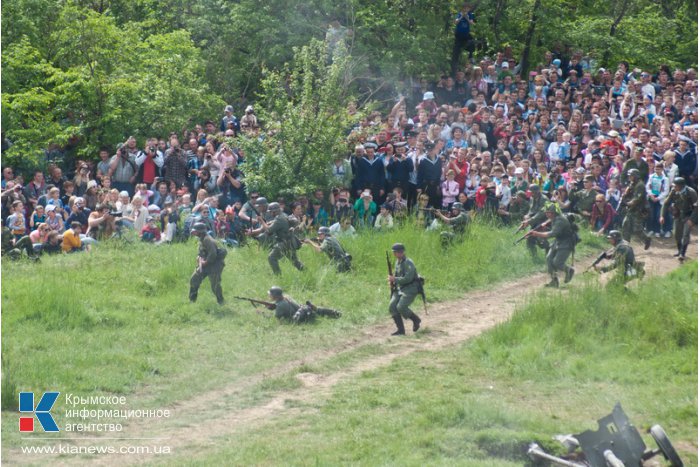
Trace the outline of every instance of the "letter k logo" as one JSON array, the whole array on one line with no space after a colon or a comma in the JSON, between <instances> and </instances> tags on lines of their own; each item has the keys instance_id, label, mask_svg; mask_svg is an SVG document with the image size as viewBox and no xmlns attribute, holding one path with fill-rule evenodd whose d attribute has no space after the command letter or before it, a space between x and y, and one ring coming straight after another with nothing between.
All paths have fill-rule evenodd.
<instances>
[{"instance_id":1,"label":"letter k logo","mask_svg":"<svg viewBox=\"0 0 700 467\"><path fill-rule=\"evenodd\" d=\"M45 432L56 432L60 431L51 414L49 413L56 401L60 393L58 392L44 392L35 409L34 404L34 392L19 392L19 411L22 413L34 413L40 424ZM34 417L20 417L19 422L20 428L20 432L34 432Z\"/></svg>"}]
</instances>

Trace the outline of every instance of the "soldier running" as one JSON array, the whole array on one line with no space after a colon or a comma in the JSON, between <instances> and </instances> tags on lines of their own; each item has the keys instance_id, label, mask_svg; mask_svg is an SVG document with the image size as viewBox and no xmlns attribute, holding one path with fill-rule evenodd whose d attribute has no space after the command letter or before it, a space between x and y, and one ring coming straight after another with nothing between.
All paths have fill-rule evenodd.
<instances>
[{"instance_id":1,"label":"soldier running","mask_svg":"<svg viewBox=\"0 0 700 467\"><path fill-rule=\"evenodd\" d=\"M686 180L682 177L676 177L673 182L673 189L663 204L660 222L663 226L665 216L670 206L672 210L674 221L674 235L678 250L674 256L683 261L686 257L686 253L690 239L690 232L693 224L697 224L698 215L697 204L697 193L693 188L686 186Z\"/></svg>"},{"instance_id":2,"label":"soldier running","mask_svg":"<svg viewBox=\"0 0 700 467\"><path fill-rule=\"evenodd\" d=\"M405 255L405 247L402 243L397 243L392 246L392 251L396 259L393 275L388 275L388 281L393 287L393 291L389 307L391 315L398 329L391 335L405 335L405 331L403 319L410 319L413 323L413 331L416 332L420 327L421 320L409 307L416 297L420 292L420 280L413 261Z\"/></svg>"},{"instance_id":3,"label":"soldier running","mask_svg":"<svg viewBox=\"0 0 700 467\"><path fill-rule=\"evenodd\" d=\"M542 195L540 186L536 184L530 184L529 189L531 194L530 207L520 226L520 231L528 226L533 229L543 223L547 218L544 213L546 198ZM549 243L546 237L541 237L532 235L527 237L527 247L534 259L537 253L536 247L538 246L547 252L550 248Z\"/></svg>"},{"instance_id":4,"label":"soldier running","mask_svg":"<svg viewBox=\"0 0 700 467\"><path fill-rule=\"evenodd\" d=\"M279 266L279 261L282 257L286 257L290 259L297 270L303 270L304 266L297 257L293 236L287 215L281 212L280 206L277 202L269 203L267 210L274 218L269 224L260 218L261 227L252 231L250 235L257 235L265 231L272 240L273 244L272 250L268 256L268 261L275 275L281 275L281 270Z\"/></svg>"},{"instance_id":5,"label":"soldier running","mask_svg":"<svg viewBox=\"0 0 700 467\"><path fill-rule=\"evenodd\" d=\"M629 185L624 194L621 202L625 204L626 214L622 223L622 238L628 242L631 241L632 235L638 235L644 244L644 250L648 250L651 243L651 235L643 231L648 213L648 204L645 184L641 178L639 170L633 168L628 171Z\"/></svg>"},{"instance_id":6,"label":"soldier running","mask_svg":"<svg viewBox=\"0 0 700 467\"><path fill-rule=\"evenodd\" d=\"M227 251L225 248L218 246L216 241L208 234L206 224L198 222L193 225L191 235L198 237L200 241L197 262L197 266L190 279L190 285L189 298L192 303L196 302L198 294L198 290L205 277L209 276L212 291L216 297L218 304L222 305L224 301L221 284L221 275L225 265L224 261Z\"/></svg>"},{"instance_id":7,"label":"soldier running","mask_svg":"<svg viewBox=\"0 0 700 467\"><path fill-rule=\"evenodd\" d=\"M551 221L551 230L546 232L530 231L527 236L533 236L537 238L554 238L554 241L546 257L548 270L552 280L545 286L555 288L559 287L558 271L565 271L565 283L570 282L575 272L573 267L566 265L566 262L575 247L576 237L570 221L563 215L558 212L556 206L552 204L547 207L544 211L545 217Z\"/></svg>"}]
</instances>

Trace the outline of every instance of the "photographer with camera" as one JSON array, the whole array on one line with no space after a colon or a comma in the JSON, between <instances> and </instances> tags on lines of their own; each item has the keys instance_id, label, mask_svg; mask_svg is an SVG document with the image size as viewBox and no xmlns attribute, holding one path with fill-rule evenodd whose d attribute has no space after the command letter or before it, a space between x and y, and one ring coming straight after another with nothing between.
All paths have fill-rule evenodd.
<instances>
[{"instance_id":1,"label":"photographer with camera","mask_svg":"<svg viewBox=\"0 0 700 467\"><path fill-rule=\"evenodd\" d=\"M164 163L163 155L159 154L157 150L157 140L154 138L149 138L143 152L140 151L135 161L139 168L136 183L144 183L148 185L153 184L155 180L159 175Z\"/></svg>"},{"instance_id":2,"label":"photographer with camera","mask_svg":"<svg viewBox=\"0 0 700 467\"><path fill-rule=\"evenodd\" d=\"M230 206L238 202L242 203L246 201L245 186L242 180L244 175L237 167L237 162L235 156L231 159L227 160L225 167L220 173L216 183L221 191L220 206L225 207Z\"/></svg>"},{"instance_id":3,"label":"photographer with camera","mask_svg":"<svg viewBox=\"0 0 700 467\"><path fill-rule=\"evenodd\" d=\"M93 212L88 216L88 228L86 235L96 240L101 241L111 238L117 231L115 213L111 213L109 205L105 204L98 204Z\"/></svg>"},{"instance_id":4,"label":"photographer with camera","mask_svg":"<svg viewBox=\"0 0 700 467\"><path fill-rule=\"evenodd\" d=\"M120 191L127 191L131 197L134 192L134 185L138 171L138 167L136 163L136 154L131 154L127 146L120 143L117 147L117 153L111 158L108 175L113 181L113 186Z\"/></svg>"},{"instance_id":5,"label":"photographer with camera","mask_svg":"<svg viewBox=\"0 0 700 467\"><path fill-rule=\"evenodd\" d=\"M185 185L187 178L187 157L181 147L177 136L170 136L170 148L165 152L164 165L164 177L169 180L173 180L178 187Z\"/></svg>"}]
</instances>

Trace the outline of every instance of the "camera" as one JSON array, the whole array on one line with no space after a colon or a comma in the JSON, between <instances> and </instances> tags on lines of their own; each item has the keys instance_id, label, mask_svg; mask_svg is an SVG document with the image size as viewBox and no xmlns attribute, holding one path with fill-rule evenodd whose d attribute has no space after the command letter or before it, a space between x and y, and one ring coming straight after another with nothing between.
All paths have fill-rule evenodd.
<instances>
[{"instance_id":1,"label":"camera","mask_svg":"<svg viewBox=\"0 0 700 467\"><path fill-rule=\"evenodd\" d=\"M155 146L149 146L149 151L153 153L157 152L156 151L156 150Z\"/></svg>"},{"instance_id":2,"label":"camera","mask_svg":"<svg viewBox=\"0 0 700 467\"><path fill-rule=\"evenodd\" d=\"M122 217L123 213L120 211L110 211L109 214L110 216L115 217Z\"/></svg>"}]
</instances>

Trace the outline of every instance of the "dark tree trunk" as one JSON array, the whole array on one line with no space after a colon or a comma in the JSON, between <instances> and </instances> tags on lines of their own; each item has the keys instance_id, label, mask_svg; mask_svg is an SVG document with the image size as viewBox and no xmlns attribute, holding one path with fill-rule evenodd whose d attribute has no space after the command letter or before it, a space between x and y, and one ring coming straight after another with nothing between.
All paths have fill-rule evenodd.
<instances>
[{"instance_id":1,"label":"dark tree trunk","mask_svg":"<svg viewBox=\"0 0 700 467\"><path fill-rule=\"evenodd\" d=\"M619 13L611 25L609 35L611 38L615 35L617 28L619 24L622 20L628 8L629 4L629 0L624 0L621 9ZM603 56L603 63L608 66L609 63L611 50L607 48Z\"/></svg>"},{"instance_id":2,"label":"dark tree trunk","mask_svg":"<svg viewBox=\"0 0 700 467\"><path fill-rule=\"evenodd\" d=\"M521 76L527 76L529 69L529 56L533 38L537 22L537 14L541 4L541 0L535 0L526 37L524 42L525 46L523 50L520 62L521 66L520 70Z\"/></svg>"}]
</instances>

